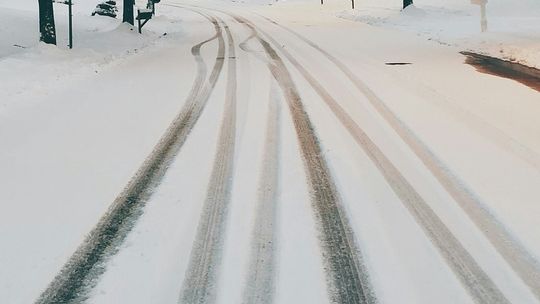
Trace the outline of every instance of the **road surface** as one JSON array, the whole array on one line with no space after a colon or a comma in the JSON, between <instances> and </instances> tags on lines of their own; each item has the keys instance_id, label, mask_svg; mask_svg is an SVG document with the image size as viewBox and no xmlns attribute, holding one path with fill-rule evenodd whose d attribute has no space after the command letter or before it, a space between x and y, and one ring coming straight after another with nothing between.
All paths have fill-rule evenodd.
<instances>
[{"instance_id":1,"label":"road surface","mask_svg":"<svg viewBox=\"0 0 540 304\"><path fill-rule=\"evenodd\" d=\"M58 246L32 244L32 232L16 246L34 251L42 259L30 262L33 268L8 267L16 283L32 276L32 269L39 269L24 295L13 291L5 297L12 303L246 303L540 303L540 234L536 225L540 209L540 143L533 138L540 126L527 112L540 109L539 93L511 80L481 74L462 63L458 52L411 36L406 43L402 35L343 20L312 10L301 11L293 5L271 9L206 2L192 2L162 1L162 18L180 17L185 34L179 44L131 60L135 62L156 60L159 67L148 73L155 81L166 77L169 91L145 102L154 109L166 105L162 112L137 116L142 120L124 133L153 128L139 149L135 133L130 148L110 155L112 164L131 151L134 155L105 195L97 196L99 208L91 208L92 201L80 205L81 211L59 217L55 237L67 240ZM522 119L518 122L505 120L504 111ZM385 65L405 60L412 65ZM144 73L144 66L135 65L134 72ZM126 73L113 67L110 75ZM117 121L131 120L124 112ZM42 238L52 237L45 226ZM5 264L11 254L9 250L1 262ZM400 41L403 53L396 55Z\"/></svg>"}]
</instances>

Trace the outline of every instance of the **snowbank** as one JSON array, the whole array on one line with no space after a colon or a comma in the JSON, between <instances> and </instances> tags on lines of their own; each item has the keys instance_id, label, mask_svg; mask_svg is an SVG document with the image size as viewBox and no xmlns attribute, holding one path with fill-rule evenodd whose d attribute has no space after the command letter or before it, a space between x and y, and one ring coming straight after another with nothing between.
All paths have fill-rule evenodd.
<instances>
[{"instance_id":1,"label":"snowbank","mask_svg":"<svg viewBox=\"0 0 540 304\"><path fill-rule=\"evenodd\" d=\"M65 88L72 81L100 72L107 67L160 42L177 38L183 36L180 20L174 20L158 15L143 29L142 35L129 25L121 23L121 19L90 15L98 0L82 0L74 6L74 50L67 49L67 7L62 4L55 4L55 16L58 45L54 46L39 43L37 1L20 0L16 1L0 0L0 9L3 13L0 23L0 80L2 87L0 102L0 115L4 115L10 108L32 105L37 96L44 96L57 89Z\"/></svg>"},{"instance_id":2,"label":"snowbank","mask_svg":"<svg viewBox=\"0 0 540 304\"><path fill-rule=\"evenodd\" d=\"M504 0L490 0L487 5L488 32L482 33L480 27L480 9L478 5L474 5L467 1L434 0L436 1L416 0L414 5L401 12L401 1L391 0L364 0L357 3L357 9L337 12L338 16L347 19L366 23L371 25L413 32L428 39L443 44L451 45L464 49L540 68L540 1L525 0L517 2Z\"/></svg>"}]
</instances>

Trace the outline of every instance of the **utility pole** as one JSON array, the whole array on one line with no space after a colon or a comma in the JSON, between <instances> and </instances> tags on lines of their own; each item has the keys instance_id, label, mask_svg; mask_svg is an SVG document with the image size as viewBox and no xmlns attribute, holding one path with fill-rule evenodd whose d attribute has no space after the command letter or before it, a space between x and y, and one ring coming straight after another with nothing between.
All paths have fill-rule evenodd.
<instances>
[{"instance_id":1,"label":"utility pole","mask_svg":"<svg viewBox=\"0 0 540 304\"><path fill-rule=\"evenodd\" d=\"M123 3L123 22L126 22L132 25L134 25L134 10L133 8L134 4L134 0L124 0Z\"/></svg>"}]
</instances>

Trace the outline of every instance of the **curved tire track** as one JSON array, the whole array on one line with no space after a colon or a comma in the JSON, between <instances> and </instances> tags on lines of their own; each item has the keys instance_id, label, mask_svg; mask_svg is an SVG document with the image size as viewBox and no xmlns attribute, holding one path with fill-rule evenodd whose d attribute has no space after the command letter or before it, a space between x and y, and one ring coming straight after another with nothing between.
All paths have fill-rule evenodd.
<instances>
[{"instance_id":1,"label":"curved tire track","mask_svg":"<svg viewBox=\"0 0 540 304\"><path fill-rule=\"evenodd\" d=\"M399 136L409 147L444 188L458 204L476 226L486 237L498 252L540 301L540 262L534 257L530 253L491 212L466 184L450 171L438 157L390 110L382 100L343 63L313 42L294 31L260 14L261 17L291 33L321 53L340 69L359 91L363 93L371 104Z\"/></svg>"},{"instance_id":2,"label":"curved tire track","mask_svg":"<svg viewBox=\"0 0 540 304\"><path fill-rule=\"evenodd\" d=\"M214 65L208 82L204 83L207 73L207 68L200 54L201 46L218 38L219 44L217 57L223 57L224 49L224 41L222 33L216 20L203 15L213 24L216 32L214 36L192 47L192 52L198 66L196 79L188 96L186 103L153 150L121 193L115 200L90 233L36 302L40 304L57 303L79 303L87 299L87 293L97 282L100 276L105 270L106 260L117 252L118 248L131 230L142 213L146 203L151 196L155 188L159 185L169 166L183 145L200 115L220 73L223 65L223 60L217 59Z\"/></svg>"},{"instance_id":3,"label":"curved tire track","mask_svg":"<svg viewBox=\"0 0 540 304\"><path fill-rule=\"evenodd\" d=\"M279 186L278 174L279 170L280 126L279 99L273 87L270 93L269 111L267 123L266 138L263 160L263 168L260 180L260 184L255 223L252 239L252 246L246 286L244 293L243 304L271 304L274 300L274 290L275 270L276 266L275 259L276 235L275 237L277 195Z\"/></svg>"},{"instance_id":4,"label":"curved tire track","mask_svg":"<svg viewBox=\"0 0 540 304\"><path fill-rule=\"evenodd\" d=\"M234 160L236 129L236 105L237 83L236 57L234 41L229 28L224 22L220 20L224 25L228 39L228 70L225 106L211 177L206 198L198 227L196 238L193 245L188 269L182 287L179 303L192 304L214 303L216 296L216 280L222 253L222 246L225 233L228 208L232 183L232 175L234 164Z\"/></svg>"},{"instance_id":5,"label":"curved tire track","mask_svg":"<svg viewBox=\"0 0 540 304\"><path fill-rule=\"evenodd\" d=\"M290 62L294 65L322 99L376 166L389 185L420 226L439 252L461 283L476 303L489 304L509 302L498 288L481 268L470 254L456 238L442 221L378 147L337 102L309 72L285 49L280 50ZM276 46L281 46L272 37L265 33L269 40Z\"/></svg>"},{"instance_id":6,"label":"curved tire track","mask_svg":"<svg viewBox=\"0 0 540 304\"><path fill-rule=\"evenodd\" d=\"M342 208L340 199L326 162L324 158L312 124L303 106L302 100L298 92L290 74L283 61L271 45L257 34L259 41L272 61L269 65L270 70L284 94L294 123L310 188L312 200L320 234L319 239L321 243L329 292L332 303L376 303L367 272L364 266L347 218ZM241 17L229 14L239 22L258 32L255 26L247 20Z\"/></svg>"},{"instance_id":7,"label":"curved tire track","mask_svg":"<svg viewBox=\"0 0 540 304\"><path fill-rule=\"evenodd\" d=\"M279 184L278 176L279 168L280 133L280 101L275 82L271 79L265 142L262 171L260 178L254 229L252 233L252 242L249 267L245 284L242 303L247 304L270 304L274 302L276 263L275 251L277 242L275 234L275 227L277 223L277 199ZM252 28L250 35L239 44L240 49L250 54L265 64L269 64L269 59L260 51L252 49L248 46L249 42L256 38L257 34Z\"/></svg>"}]
</instances>

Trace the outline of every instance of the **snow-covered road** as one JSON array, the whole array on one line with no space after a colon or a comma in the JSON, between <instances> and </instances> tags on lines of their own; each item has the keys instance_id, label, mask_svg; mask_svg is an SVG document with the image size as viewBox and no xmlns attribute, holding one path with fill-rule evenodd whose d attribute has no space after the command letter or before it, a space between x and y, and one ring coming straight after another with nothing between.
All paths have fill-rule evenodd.
<instances>
[{"instance_id":1,"label":"snow-covered road","mask_svg":"<svg viewBox=\"0 0 540 304\"><path fill-rule=\"evenodd\" d=\"M434 43L412 34L360 24L328 15L316 5L292 3L266 7L207 2L161 1L156 24L181 27L180 33L94 75L72 81L69 89L60 87L32 97L34 105L11 108L0 116L0 159L2 188L0 192L0 298L7 303L484 303L540 303L540 187L540 93L515 81L482 74L465 64L459 49ZM162 28L149 22L147 29L157 31ZM411 65L385 65L389 62L407 62Z\"/></svg>"}]
</instances>

